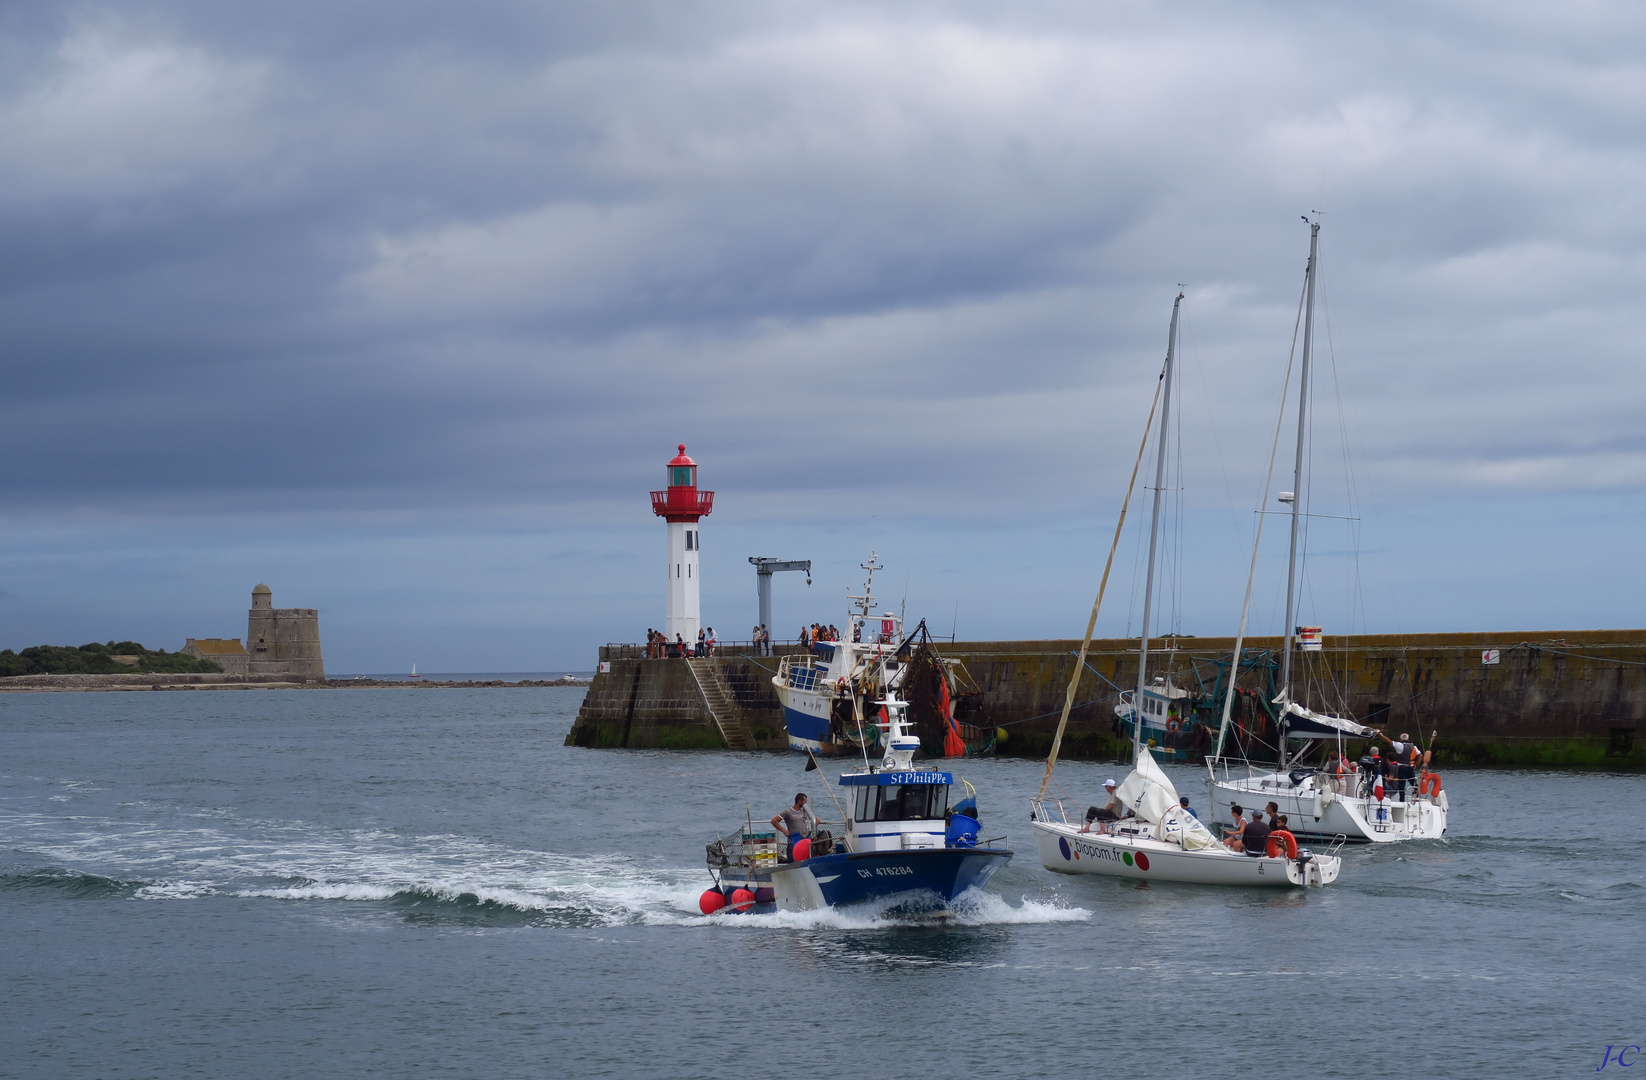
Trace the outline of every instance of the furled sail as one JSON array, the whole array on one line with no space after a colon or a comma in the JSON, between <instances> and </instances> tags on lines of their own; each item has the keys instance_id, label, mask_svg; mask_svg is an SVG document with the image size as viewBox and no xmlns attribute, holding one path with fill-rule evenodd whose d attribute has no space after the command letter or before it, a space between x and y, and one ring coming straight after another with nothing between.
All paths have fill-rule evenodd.
<instances>
[{"instance_id":1,"label":"furled sail","mask_svg":"<svg viewBox=\"0 0 1646 1080\"><path fill-rule=\"evenodd\" d=\"M1315 712L1287 699L1283 694L1275 700L1275 704L1284 706L1286 733L1294 737L1331 737L1340 733L1356 737L1370 737L1375 730L1348 719Z\"/></svg>"},{"instance_id":2,"label":"furled sail","mask_svg":"<svg viewBox=\"0 0 1646 1080\"><path fill-rule=\"evenodd\" d=\"M1178 843L1187 850L1204 850L1219 847L1218 842L1203 824L1179 806L1179 796L1170 780L1154 760L1147 748L1139 747L1135 768L1117 788L1116 795L1137 817L1156 826L1157 838Z\"/></svg>"}]
</instances>

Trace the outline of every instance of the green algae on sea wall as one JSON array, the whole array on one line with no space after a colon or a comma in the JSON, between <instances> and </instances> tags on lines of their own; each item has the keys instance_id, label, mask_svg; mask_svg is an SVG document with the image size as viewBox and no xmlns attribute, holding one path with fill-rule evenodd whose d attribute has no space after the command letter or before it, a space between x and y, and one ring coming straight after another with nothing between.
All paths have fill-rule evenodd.
<instances>
[{"instance_id":1,"label":"green algae on sea wall","mask_svg":"<svg viewBox=\"0 0 1646 1080\"><path fill-rule=\"evenodd\" d=\"M1523 767L1596 768L1634 771L1646 769L1646 747L1634 748L1630 737L1626 749L1617 749L1616 740L1582 739L1510 740L1494 741L1442 739L1435 745L1431 766L1435 770L1451 767Z\"/></svg>"}]
</instances>

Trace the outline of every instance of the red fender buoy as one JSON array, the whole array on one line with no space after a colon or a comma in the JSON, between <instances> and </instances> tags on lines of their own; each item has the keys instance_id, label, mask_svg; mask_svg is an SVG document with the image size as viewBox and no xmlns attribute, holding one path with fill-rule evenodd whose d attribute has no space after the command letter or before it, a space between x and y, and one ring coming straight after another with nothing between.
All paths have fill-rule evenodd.
<instances>
[{"instance_id":1,"label":"red fender buoy","mask_svg":"<svg viewBox=\"0 0 1646 1080\"><path fill-rule=\"evenodd\" d=\"M809 838L807 839L802 839L794 845L793 854L793 862L798 863L803 862L810 858L812 842Z\"/></svg>"},{"instance_id":2,"label":"red fender buoy","mask_svg":"<svg viewBox=\"0 0 1646 1080\"><path fill-rule=\"evenodd\" d=\"M1296 860L1298 848L1294 835L1286 830L1277 830L1270 833L1267 844L1266 853L1268 857L1278 857L1283 842L1287 858Z\"/></svg>"},{"instance_id":3,"label":"red fender buoy","mask_svg":"<svg viewBox=\"0 0 1646 1080\"><path fill-rule=\"evenodd\" d=\"M709 915L719 911L726 906L726 898L720 890L711 888L705 891L700 897L699 902L700 910L704 915Z\"/></svg>"},{"instance_id":4,"label":"red fender buoy","mask_svg":"<svg viewBox=\"0 0 1646 1080\"><path fill-rule=\"evenodd\" d=\"M736 912L746 912L752 909L755 903L754 893L746 889L740 888L733 891L730 898L730 907Z\"/></svg>"}]
</instances>

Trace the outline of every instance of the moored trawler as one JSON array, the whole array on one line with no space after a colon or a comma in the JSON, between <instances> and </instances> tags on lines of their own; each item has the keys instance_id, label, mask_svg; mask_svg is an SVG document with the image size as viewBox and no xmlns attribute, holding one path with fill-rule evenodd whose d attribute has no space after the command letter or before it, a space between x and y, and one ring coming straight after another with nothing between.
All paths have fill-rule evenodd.
<instances>
[{"instance_id":1,"label":"moored trawler","mask_svg":"<svg viewBox=\"0 0 1646 1080\"><path fill-rule=\"evenodd\" d=\"M831 798L846 817L839 838L822 825L795 845L793 862L783 862L774 828L748 821L734 841L721 837L708 846L708 867L716 882L699 900L705 915L726 909L738 912L802 911L854 904L883 904L907 913L942 912L970 889L981 888L1012 856L1002 837L982 840L974 795L949 805L952 773L914 768L911 760L920 740L907 732L906 704L893 693L877 702L887 716L882 733L887 749L881 764L839 777L845 804Z\"/></svg>"},{"instance_id":2,"label":"moored trawler","mask_svg":"<svg viewBox=\"0 0 1646 1080\"><path fill-rule=\"evenodd\" d=\"M1153 681L1137 690L1127 690L1121 693L1114 710L1117 719L1125 729L1135 730L1137 739L1146 746L1164 748L1177 741L1174 736L1192 720L1193 696L1191 691L1175 686L1166 676L1156 676ZM1135 709L1134 701L1143 701L1142 710ZM1175 751L1167 750L1167 755L1175 755Z\"/></svg>"},{"instance_id":3,"label":"moored trawler","mask_svg":"<svg viewBox=\"0 0 1646 1080\"><path fill-rule=\"evenodd\" d=\"M875 697L900 690L907 672L911 642L903 632L902 617L888 611L873 615L872 577L881 568L871 551L868 562L861 564L868 577L862 594L849 596L847 640L815 642L810 652L783 657L772 684L782 705L790 748L826 756L880 756L881 718L873 715Z\"/></svg>"}]
</instances>

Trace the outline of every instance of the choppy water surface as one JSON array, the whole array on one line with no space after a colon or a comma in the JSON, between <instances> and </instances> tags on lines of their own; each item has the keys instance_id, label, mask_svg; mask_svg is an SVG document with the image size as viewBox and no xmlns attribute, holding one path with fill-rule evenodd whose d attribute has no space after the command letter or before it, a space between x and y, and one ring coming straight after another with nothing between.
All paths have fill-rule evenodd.
<instances>
[{"instance_id":1,"label":"choppy water surface","mask_svg":"<svg viewBox=\"0 0 1646 1080\"><path fill-rule=\"evenodd\" d=\"M768 818L802 788L827 805L824 784L789 756L575 750L561 746L582 690L378 690L233 693L4 695L0 708L0 1076L352 1075L779 1076L1549 1076L1594 1074L1608 1044L1645 1044L1646 779L1634 776L1475 772L1446 775L1454 809L1450 841L1349 851L1341 882L1323 891L1259 892L1055 877L1034 859L1025 809L1041 766L1013 760L967 762L990 832L1003 827L1020 855L958 919L936 925L859 912L705 919L696 913L704 842L744 817ZM1082 799L1117 769L1074 762L1059 769L1059 782ZM1205 790L1176 770L1199 807Z\"/></svg>"}]
</instances>

